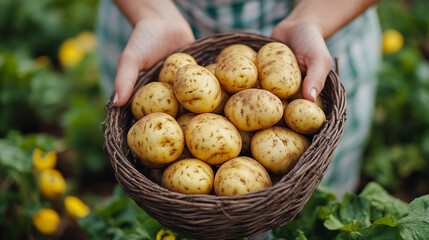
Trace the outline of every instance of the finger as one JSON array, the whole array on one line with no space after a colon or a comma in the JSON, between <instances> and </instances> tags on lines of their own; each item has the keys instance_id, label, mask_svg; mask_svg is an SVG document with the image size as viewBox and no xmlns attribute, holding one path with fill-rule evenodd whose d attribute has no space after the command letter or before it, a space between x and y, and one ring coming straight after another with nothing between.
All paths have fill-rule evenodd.
<instances>
[{"instance_id":1,"label":"finger","mask_svg":"<svg viewBox=\"0 0 429 240\"><path fill-rule=\"evenodd\" d=\"M307 64L306 75L303 82L303 97L313 102L323 89L327 76L332 68L332 60L330 56L324 56L326 57L316 59L312 61Z\"/></svg>"},{"instance_id":2,"label":"finger","mask_svg":"<svg viewBox=\"0 0 429 240\"><path fill-rule=\"evenodd\" d=\"M139 66L138 62L131 52L130 52L125 49L120 58L118 63L118 67L115 80L115 89L114 106L119 107L123 106L129 99L132 93L135 84L138 77L139 72L144 66Z\"/></svg>"}]
</instances>

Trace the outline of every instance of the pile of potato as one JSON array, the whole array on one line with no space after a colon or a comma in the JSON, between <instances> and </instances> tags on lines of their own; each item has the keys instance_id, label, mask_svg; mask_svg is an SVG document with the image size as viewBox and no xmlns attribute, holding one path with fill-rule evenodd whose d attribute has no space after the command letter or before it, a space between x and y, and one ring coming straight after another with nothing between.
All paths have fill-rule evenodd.
<instances>
[{"instance_id":1,"label":"pile of potato","mask_svg":"<svg viewBox=\"0 0 429 240\"><path fill-rule=\"evenodd\" d=\"M159 75L159 79L140 88L132 99L131 110L137 121L130 129L127 136L129 148L145 167L150 168L150 178L155 182L172 191L188 194L215 194L219 196L231 196L240 195L270 187L276 180L291 169L310 144L308 139L321 128L326 119L320 97L314 102L303 99L301 92L301 73L295 55L284 43L272 42L263 46L258 52L243 44L234 44L224 48L213 63L206 66L199 65L193 57L184 53L174 53L166 59Z\"/></svg>"}]
</instances>

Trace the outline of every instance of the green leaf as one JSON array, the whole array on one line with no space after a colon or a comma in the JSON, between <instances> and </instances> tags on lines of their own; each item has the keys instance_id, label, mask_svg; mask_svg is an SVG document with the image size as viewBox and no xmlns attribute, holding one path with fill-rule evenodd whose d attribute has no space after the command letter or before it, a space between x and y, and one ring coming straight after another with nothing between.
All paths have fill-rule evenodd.
<instances>
[{"instance_id":1,"label":"green leaf","mask_svg":"<svg viewBox=\"0 0 429 240\"><path fill-rule=\"evenodd\" d=\"M361 192L360 196L365 197L371 201L371 205L370 210L371 221L375 221L385 216L391 216L397 219L404 216L408 211L408 204L401 200L390 195L382 186L374 182L372 182L367 184L363 191Z\"/></svg>"},{"instance_id":2,"label":"green leaf","mask_svg":"<svg viewBox=\"0 0 429 240\"><path fill-rule=\"evenodd\" d=\"M341 203L336 204L334 208L328 216L324 223L325 227L326 227L330 230L337 230L346 231L350 232L360 227L365 227L370 225L370 202L367 198L358 196L354 194L350 193L344 193L343 199Z\"/></svg>"},{"instance_id":3,"label":"green leaf","mask_svg":"<svg viewBox=\"0 0 429 240\"><path fill-rule=\"evenodd\" d=\"M429 195L425 195L418 198L411 202L409 206L410 211L408 216L403 218L400 220L399 233L402 239L426 239L429 235Z\"/></svg>"},{"instance_id":4,"label":"green leaf","mask_svg":"<svg viewBox=\"0 0 429 240\"><path fill-rule=\"evenodd\" d=\"M395 227L400 224L394 220L396 219L393 219L395 218L388 216L390 217L384 217L379 219L374 222L374 224L390 226L391 227Z\"/></svg>"}]
</instances>

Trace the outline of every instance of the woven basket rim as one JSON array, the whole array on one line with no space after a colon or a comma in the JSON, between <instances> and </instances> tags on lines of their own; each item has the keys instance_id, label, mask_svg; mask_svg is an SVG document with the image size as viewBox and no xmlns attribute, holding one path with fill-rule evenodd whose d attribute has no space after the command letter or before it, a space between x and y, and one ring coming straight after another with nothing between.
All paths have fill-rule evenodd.
<instances>
[{"instance_id":1,"label":"woven basket rim","mask_svg":"<svg viewBox=\"0 0 429 240\"><path fill-rule=\"evenodd\" d=\"M319 163L312 158L314 151L324 150L320 153L320 159L327 159L323 170L313 182L318 182L299 197L306 202L319 184L329 165L333 155L333 151L338 144L342 136L346 117L346 106L345 91L337 73L331 70L327 78L327 84L333 86L335 93L327 93L324 88L321 95L328 96L333 95L335 99L326 99L336 101L325 105L332 104L327 115L327 120L319 133L315 135L309 147L304 153L290 172L283 176L278 183L269 188L238 196L194 195L187 195L170 191L156 184L142 173L136 166L134 160L126 159L130 152L125 151L124 141L119 141L127 132L117 133L118 129L124 131L120 117L124 114L129 114L130 101L121 108L112 107L113 95L106 104L107 117L102 125L105 138L105 148L109 154L117 181L131 198L150 215L164 225L178 231L183 232L191 237L216 239L213 234L195 233L190 230L164 222L160 217L165 213L150 205L158 200L167 201L172 205L185 206L199 206L211 209L217 208L224 213L226 219L234 222L243 220L241 215L230 215L239 206L250 210L256 205L263 205L266 200L289 194L293 186L288 184L292 182L300 182L311 174L315 174L315 166ZM188 52L198 47L204 47L219 44L242 41L257 42L255 41L267 42L278 41L274 39L251 33L221 33L202 38L189 45L177 50L176 52ZM142 85L143 78L150 74L156 75L167 56L166 56L149 70L139 74L139 78L133 93ZM300 205L296 204L296 209L293 209L292 218L285 221L274 219L271 227L280 226L290 221L302 208L305 204L300 201ZM270 229L266 227L248 231L236 231L234 237L250 235ZM250 198L254 204L246 205ZM324 144L326 140L331 144ZM264 207L271 210L268 205ZM153 79L146 82L156 81ZM327 149L329 146L334 149Z\"/></svg>"}]
</instances>

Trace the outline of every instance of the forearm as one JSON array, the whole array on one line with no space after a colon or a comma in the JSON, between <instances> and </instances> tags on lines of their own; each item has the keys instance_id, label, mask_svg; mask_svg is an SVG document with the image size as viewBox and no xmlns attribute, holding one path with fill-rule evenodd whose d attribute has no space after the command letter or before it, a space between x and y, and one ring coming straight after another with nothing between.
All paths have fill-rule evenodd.
<instances>
[{"instance_id":1,"label":"forearm","mask_svg":"<svg viewBox=\"0 0 429 240\"><path fill-rule=\"evenodd\" d=\"M344 26L362 13L370 7L378 2L378 0L305 0L301 0L289 15L283 20L284 24L289 24L291 25L304 22L316 24L325 40L327 39Z\"/></svg>"},{"instance_id":2,"label":"forearm","mask_svg":"<svg viewBox=\"0 0 429 240\"><path fill-rule=\"evenodd\" d=\"M177 21L186 21L181 14L173 2L174 1L168 0L114 0L115 3L128 20L134 26L141 20L147 18L154 18L171 19Z\"/></svg>"}]
</instances>

